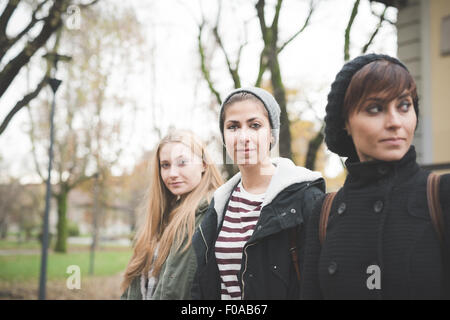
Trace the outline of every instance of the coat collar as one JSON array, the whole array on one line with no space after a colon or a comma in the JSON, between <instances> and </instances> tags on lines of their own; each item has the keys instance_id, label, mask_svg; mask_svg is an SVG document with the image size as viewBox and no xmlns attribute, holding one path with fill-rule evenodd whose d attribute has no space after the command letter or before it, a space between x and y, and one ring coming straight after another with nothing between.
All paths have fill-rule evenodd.
<instances>
[{"instance_id":1,"label":"coat collar","mask_svg":"<svg viewBox=\"0 0 450 320\"><path fill-rule=\"evenodd\" d=\"M312 171L302 167L296 166L290 159L284 158L275 158L270 160L278 168L272 178L268 188L266 192L265 199L261 207L263 207L272 202L275 197L283 190L293 184L298 183L316 180L323 177L320 172ZM214 207L218 216L218 224L220 224L224 212L225 206L232 192L241 179L241 173L239 172L230 179L223 185L216 190L214 194Z\"/></svg>"},{"instance_id":2,"label":"coat collar","mask_svg":"<svg viewBox=\"0 0 450 320\"><path fill-rule=\"evenodd\" d=\"M403 157L403 158L397 161L382 161L378 160L363 162L352 162L348 160L346 162L346 166L349 173L345 183L346 186L351 185L352 187L364 185L372 183L388 177L396 177L400 182L406 180L413 175L416 171L420 169L416 161L416 154L414 146L411 146L408 152Z\"/></svg>"}]
</instances>

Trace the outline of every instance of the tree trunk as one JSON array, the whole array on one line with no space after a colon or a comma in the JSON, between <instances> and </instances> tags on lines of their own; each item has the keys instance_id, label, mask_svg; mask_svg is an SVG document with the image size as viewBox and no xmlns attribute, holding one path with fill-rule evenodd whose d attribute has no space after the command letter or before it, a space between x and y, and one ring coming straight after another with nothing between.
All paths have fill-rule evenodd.
<instances>
[{"instance_id":1,"label":"tree trunk","mask_svg":"<svg viewBox=\"0 0 450 320\"><path fill-rule=\"evenodd\" d=\"M322 144L323 140L324 140L323 127L322 127L314 138L309 141L308 149L306 157L305 167L311 170L315 170L315 164L317 156L319 149Z\"/></svg>"},{"instance_id":2,"label":"tree trunk","mask_svg":"<svg viewBox=\"0 0 450 320\"><path fill-rule=\"evenodd\" d=\"M57 230L57 234L55 248L55 252L67 253L67 238L68 234L67 229L67 202L68 192L69 191L62 187L60 192L57 196L57 209L58 215Z\"/></svg>"},{"instance_id":3,"label":"tree trunk","mask_svg":"<svg viewBox=\"0 0 450 320\"><path fill-rule=\"evenodd\" d=\"M290 124L288 117L287 109L286 94L284 86L282 80L280 68L278 58L278 50L276 46L272 47L270 52L268 65L271 72L271 82L274 92L274 96L277 101L279 105L281 110L280 119L279 148L279 153L281 157L292 159L291 143Z\"/></svg>"},{"instance_id":4,"label":"tree trunk","mask_svg":"<svg viewBox=\"0 0 450 320\"><path fill-rule=\"evenodd\" d=\"M6 220L7 219L3 220L0 224L0 239L5 240L7 236L8 226L8 224Z\"/></svg>"},{"instance_id":5,"label":"tree trunk","mask_svg":"<svg viewBox=\"0 0 450 320\"><path fill-rule=\"evenodd\" d=\"M94 203L92 215L92 228L93 226L92 235L92 241L90 249L90 255L89 274L92 275L94 274L95 264L95 253L97 248L98 240L98 225L100 212L99 199L100 186L99 177L98 173L95 178L94 187Z\"/></svg>"}]
</instances>

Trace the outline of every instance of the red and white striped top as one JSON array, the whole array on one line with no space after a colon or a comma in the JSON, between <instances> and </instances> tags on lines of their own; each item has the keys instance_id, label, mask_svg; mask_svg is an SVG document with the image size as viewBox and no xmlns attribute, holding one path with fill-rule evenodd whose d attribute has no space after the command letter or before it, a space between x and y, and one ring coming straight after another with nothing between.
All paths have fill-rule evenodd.
<instances>
[{"instance_id":1,"label":"red and white striped top","mask_svg":"<svg viewBox=\"0 0 450 320\"><path fill-rule=\"evenodd\" d=\"M256 224L260 216L261 206L265 194L251 194L244 190L241 180L232 193L225 215L222 227L215 245L215 254L221 279L221 299L224 300L234 299L241 300L241 291L238 279L238 275L240 271L242 262L243 248L252 235Z\"/></svg>"}]
</instances>

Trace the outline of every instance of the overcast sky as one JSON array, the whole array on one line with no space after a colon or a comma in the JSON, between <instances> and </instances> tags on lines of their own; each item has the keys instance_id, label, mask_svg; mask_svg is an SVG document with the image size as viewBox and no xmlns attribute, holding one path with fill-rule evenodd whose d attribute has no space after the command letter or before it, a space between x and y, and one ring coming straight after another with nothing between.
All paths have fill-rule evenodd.
<instances>
[{"instance_id":1,"label":"overcast sky","mask_svg":"<svg viewBox=\"0 0 450 320\"><path fill-rule=\"evenodd\" d=\"M132 0L128 1L102 0L131 5L137 9L137 17L141 23L146 40L146 51L153 52L140 71L132 76L132 93L138 103L140 111L136 121L128 121L127 127L133 138L119 166L129 168L138 160L144 149L150 150L156 142L156 137L151 131L151 123L156 121L164 134L170 126L181 128L189 128L205 139L219 134L218 122L214 114L204 110L212 99L207 85L201 78L197 45L198 28L197 23L200 19L202 10L210 21L214 20L216 13L216 1L196 1L176 0L152 1ZM308 28L280 54L281 69L286 87L297 88L313 102L317 115L323 118L329 86L343 63L344 32L354 0L321 0ZM242 39L244 32L242 21L248 21L247 28L248 44L243 52L241 63L242 86L252 85L255 81L258 69L258 58L262 45L253 0L224 1L220 30L229 51L233 53ZM29 139L22 131L28 120L27 112L23 109L10 124L5 133L0 136L0 152L4 159L0 172L7 172L17 177L30 176L33 170ZM302 25L306 16L307 1L285 0L280 17L280 39L285 40ZM361 1L360 11L353 28L351 55L356 57L378 20L371 15L369 1ZM395 27L385 24L370 51L397 55ZM212 76L223 96L233 87L221 54L218 49L212 61ZM0 101L0 115L2 119L10 107L24 91L25 74L23 71ZM327 174L333 175L339 171L339 161L335 156L329 164ZM396 9L389 9L389 17L395 21ZM302 106L300 101L292 103L292 109L296 110ZM382 6L374 4L374 9L379 13ZM269 6L275 1L267 1Z\"/></svg>"}]
</instances>

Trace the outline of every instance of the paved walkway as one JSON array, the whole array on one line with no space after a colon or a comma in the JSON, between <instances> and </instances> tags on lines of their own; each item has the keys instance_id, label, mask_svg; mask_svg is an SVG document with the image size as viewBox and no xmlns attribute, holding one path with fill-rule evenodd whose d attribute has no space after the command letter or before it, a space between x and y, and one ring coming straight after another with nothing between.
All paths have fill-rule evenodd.
<instances>
[{"instance_id":1,"label":"paved walkway","mask_svg":"<svg viewBox=\"0 0 450 320\"><path fill-rule=\"evenodd\" d=\"M41 252L41 250L37 249L0 249L0 256L15 255L33 255L40 254Z\"/></svg>"},{"instance_id":2,"label":"paved walkway","mask_svg":"<svg viewBox=\"0 0 450 320\"><path fill-rule=\"evenodd\" d=\"M48 300L115 300L120 299L120 284L122 280L122 273L113 276L101 277L100 276L83 278L81 282L81 288L71 290L66 287L66 279L48 281L46 291ZM36 300L38 296L38 281L16 282L4 282L0 281L0 300Z\"/></svg>"}]
</instances>

